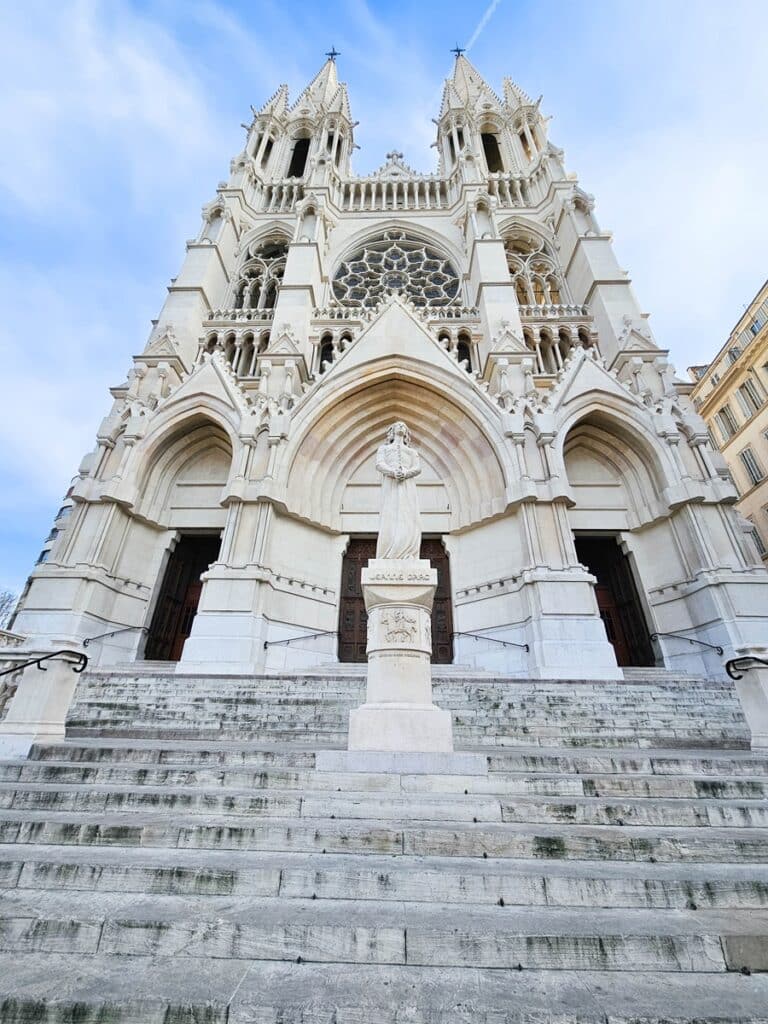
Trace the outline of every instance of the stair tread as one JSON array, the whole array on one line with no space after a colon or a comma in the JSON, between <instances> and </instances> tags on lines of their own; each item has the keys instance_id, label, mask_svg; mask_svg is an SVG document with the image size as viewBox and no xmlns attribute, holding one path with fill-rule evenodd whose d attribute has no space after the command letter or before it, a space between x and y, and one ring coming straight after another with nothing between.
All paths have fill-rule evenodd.
<instances>
[{"instance_id":1,"label":"stair tread","mask_svg":"<svg viewBox=\"0 0 768 1024\"><path fill-rule=\"evenodd\" d=\"M458 922L454 904L422 903L414 906L374 900L366 901L350 914L354 900L284 900L260 896L240 895L234 902L230 896L79 892L75 903L69 893L32 889L14 889L4 891L0 918L32 917L65 920L127 919L135 922L182 921L195 926L204 921L226 921L256 928L280 924L290 927L313 924L345 928L393 928L455 930L522 935L732 935L768 935L768 909L744 908L737 916L728 910L704 908L697 911L635 908L492 907L482 906L464 909Z\"/></svg>"},{"instance_id":2,"label":"stair tread","mask_svg":"<svg viewBox=\"0 0 768 1024\"><path fill-rule=\"evenodd\" d=\"M586 971L499 971L494 969L358 965L350 972L332 964L289 964L282 962L196 961L194 971L179 971L175 958L136 958L124 956L79 956L74 976L71 955L55 954L0 955L1 990L19 1000L47 999L55 1003L76 1002L100 1007L109 999L138 1007L142 1015L132 1018L131 1024L163 1024L167 1005L219 1007L222 1016L208 1018L211 1024L330 1024L334 1010L340 1022L391 1024L407 1019L423 1024L455 1024L463 1013L476 1024L529 1024L533 1021L561 1024L617 1024L641 1020L650 1024L695 1020L701 1024L766 1024L768 1020L768 975L709 974L705 987L696 975ZM9 1024L21 1024L22 1018L9 1016Z\"/></svg>"}]
</instances>

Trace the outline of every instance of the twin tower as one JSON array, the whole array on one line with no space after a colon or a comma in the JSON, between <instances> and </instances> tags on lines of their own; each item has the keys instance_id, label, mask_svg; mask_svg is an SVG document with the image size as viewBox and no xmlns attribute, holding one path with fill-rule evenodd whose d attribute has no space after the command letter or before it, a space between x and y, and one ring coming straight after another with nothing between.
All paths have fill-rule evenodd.
<instances>
[{"instance_id":1,"label":"twin tower","mask_svg":"<svg viewBox=\"0 0 768 1024\"><path fill-rule=\"evenodd\" d=\"M119 387L74 483L72 511L46 560L34 569L12 628L23 650L48 650L103 636L88 647L95 664L161 661L179 673L297 672L320 664L365 661L366 616L359 575L375 549L379 504L375 451L393 421L407 422L422 463L416 486L424 536L421 553L438 571L431 625L432 660L532 678L621 678L624 667L656 665L709 675L722 671L717 646L727 654L765 653L768 624L767 578L733 505L737 498L725 467L639 306L587 195L550 140L540 106L508 79L498 95L462 54L445 86L437 124L438 168L417 174L396 151L369 177L351 173L355 122L333 58L291 105L285 85L254 115L245 144L216 191L144 348Z\"/></svg>"}]
</instances>

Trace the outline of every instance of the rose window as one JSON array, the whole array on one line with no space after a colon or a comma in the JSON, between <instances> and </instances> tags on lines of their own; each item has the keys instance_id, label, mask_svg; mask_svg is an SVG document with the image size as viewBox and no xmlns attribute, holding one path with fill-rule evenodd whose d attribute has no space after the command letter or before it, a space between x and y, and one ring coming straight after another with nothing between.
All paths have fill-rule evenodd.
<instances>
[{"instance_id":1,"label":"rose window","mask_svg":"<svg viewBox=\"0 0 768 1024\"><path fill-rule=\"evenodd\" d=\"M333 282L334 298L343 305L355 307L373 307L386 295L396 292L404 293L417 307L442 307L460 302L460 280L451 263L432 247L403 233L389 232L382 238L368 243L350 259L340 265Z\"/></svg>"}]
</instances>

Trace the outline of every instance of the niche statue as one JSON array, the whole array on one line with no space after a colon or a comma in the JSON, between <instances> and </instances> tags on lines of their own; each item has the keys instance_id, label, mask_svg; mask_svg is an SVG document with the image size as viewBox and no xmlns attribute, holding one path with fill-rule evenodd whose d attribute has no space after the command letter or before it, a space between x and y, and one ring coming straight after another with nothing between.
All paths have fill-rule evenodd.
<instances>
[{"instance_id":1,"label":"niche statue","mask_svg":"<svg viewBox=\"0 0 768 1024\"><path fill-rule=\"evenodd\" d=\"M418 559L420 554L421 527L415 478L421 471L418 453L410 444L410 433L404 421L397 421L391 425L387 432L387 443L379 446L376 457L376 468L382 475L382 498L379 531L375 558L380 559Z\"/></svg>"}]
</instances>

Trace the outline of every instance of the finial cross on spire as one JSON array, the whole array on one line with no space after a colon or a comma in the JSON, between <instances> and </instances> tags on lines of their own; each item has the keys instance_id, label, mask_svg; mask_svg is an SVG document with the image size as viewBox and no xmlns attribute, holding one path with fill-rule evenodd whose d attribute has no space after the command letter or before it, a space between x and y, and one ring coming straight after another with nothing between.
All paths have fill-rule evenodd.
<instances>
[{"instance_id":1,"label":"finial cross on spire","mask_svg":"<svg viewBox=\"0 0 768 1024\"><path fill-rule=\"evenodd\" d=\"M464 53L466 48L462 48L457 44L455 48L450 51L455 55L457 59Z\"/></svg>"},{"instance_id":2,"label":"finial cross on spire","mask_svg":"<svg viewBox=\"0 0 768 1024\"><path fill-rule=\"evenodd\" d=\"M335 50L335 46L332 46L332 49L325 54L329 59L331 61L335 63L336 59L340 54L340 52Z\"/></svg>"}]
</instances>

